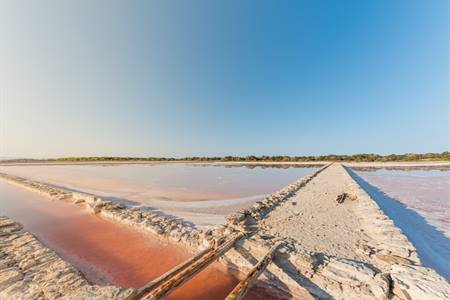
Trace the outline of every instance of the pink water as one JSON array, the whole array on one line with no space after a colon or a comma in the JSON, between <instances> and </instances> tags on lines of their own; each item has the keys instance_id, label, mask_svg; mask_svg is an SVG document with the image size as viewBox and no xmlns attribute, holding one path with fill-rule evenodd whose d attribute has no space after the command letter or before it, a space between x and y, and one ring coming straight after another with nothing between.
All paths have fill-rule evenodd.
<instances>
[{"instance_id":1,"label":"pink water","mask_svg":"<svg viewBox=\"0 0 450 300\"><path fill-rule=\"evenodd\" d=\"M81 165L44 165L0 166L0 172L23 176L60 185L67 186L83 190L118 196L128 199L144 199L157 198L182 201L187 200L207 200L232 199L262 195L276 191L295 180L313 171L316 168L300 167L259 167L229 166L208 164L159 163L157 164Z\"/></svg>"},{"instance_id":2,"label":"pink water","mask_svg":"<svg viewBox=\"0 0 450 300\"><path fill-rule=\"evenodd\" d=\"M371 184L376 186L389 195L425 217L428 222L443 232L450 238L450 170L445 171L437 170L387 170L382 169L374 171L356 171L360 176Z\"/></svg>"},{"instance_id":3,"label":"pink water","mask_svg":"<svg viewBox=\"0 0 450 300\"><path fill-rule=\"evenodd\" d=\"M383 210L403 232L414 245L424 266L431 267L450 282L450 170L377 170L375 171L357 171L356 179L362 186L375 200Z\"/></svg>"},{"instance_id":4,"label":"pink water","mask_svg":"<svg viewBox=\"0 0 450 300\"><path fill-rule=\"evenodd\" d=\"M129 205L137 205L156 210L175 218L181 218L202 228L220 225L224 222L226 215L250 206L255 202L315 170L315 168L285 166L281 168L267 167L256 167L230 166L208 164L164 163L162 164L77 165L40 165L0 166L0 172L12 174L79 191L87 192Z\"/></svg>"},{"instance_id":5,"label":"pink water","mask_svg":"<svg viewBox=\"0 0 450 300\"><path fill-rule=\"evenodd\" d=\"M172 243L164 242L155 235L135 230L128 226L102 219L95 215L89 213L80 206L63 202L52 201L43 196L0 181L0 215L8 216L24 225L25 230L31 232L43 243L54 250L63 258L80 270L90 282L102 285L107 285L111 284L123 287L140 287L169 270L192 255L179 245ZM224 299L237 283L237 279L226 272L221 264L215 263L198 274L167 297L167 299ZM271 294L265 289L253 288L245 299L266 299L271 298Z\"/></svg>"}]
</instances>

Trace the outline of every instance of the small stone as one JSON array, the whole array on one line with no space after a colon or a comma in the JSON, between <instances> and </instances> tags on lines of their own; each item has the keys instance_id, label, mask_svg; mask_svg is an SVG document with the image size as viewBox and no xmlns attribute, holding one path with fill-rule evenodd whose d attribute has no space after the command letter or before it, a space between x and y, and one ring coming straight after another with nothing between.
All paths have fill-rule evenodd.
<instances>
[{"instance_id":1,"label":"small stone","mask_svg":"<svg viewBox=\"0 0 450 300\"><path fill-rule=\"evenodd\" d=\"M265 239L263 240L268 240L273 238L275 236L268 234L260 234L260 236L259 234L260 238Z\"/></svg>"}]
</instances>

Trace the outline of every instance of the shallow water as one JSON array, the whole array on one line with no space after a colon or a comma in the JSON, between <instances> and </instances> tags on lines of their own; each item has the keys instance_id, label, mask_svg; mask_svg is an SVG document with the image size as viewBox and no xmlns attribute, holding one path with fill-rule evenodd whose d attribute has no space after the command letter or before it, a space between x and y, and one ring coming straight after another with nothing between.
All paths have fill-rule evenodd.
<instances>
[{"instance_id":1,"label":"shallow water","mask_svg":"<svg viewBox=\"0 0 450 300\"><path fill-rule=\"evenodd\" d=\"M450 282L450 170L392 170L378 169L371 171L355 171L358 181L362 186L378 203L383 210L406 235L416 248L424 265L433 268Z\"/></svg>"},{"instance_id":2,"label":"shallow water","mask_svg":"<svg viewBox=\"0 0 450 300\"><path fill-rule=\"evenodd\" d=\"M19 222L46 245L56 251L59 255L72 264L84 274L89 281L102 285L109 284L125 287L139 287L162 274L192 255L178 245L161 241L157 236L135 230L130 227L102 219L73 204L52 201L43 196L0 181L0 215L6 215ZM223 271L217 263L210 266L197 275L173 293L167 299L223 299L237 282L235 278ZM254 288L247 299L261 299L261 297L271 297L263 290Z\"/></svg>"},{"instance_id":3,"label":"shallow water","mask_svg":"<svg viewBox=\"0 0 450 300\"><path fill-rule=\"evenodd\" d=\"M26 176L40 180L44 180L57 184L106 193L131 199L148 198L170 199L178 201L232 199L257 196L273 192L312 171L312 168L288 167L284 168L256 166L252 168L243 166L231 166L203 164L162 163L160 164L131 164L109 165L64 165L12 166L0 166L0 171L12 174Z\"/></svg>"},{"instance_id":4,"label":"shallow water","mask_svg":"<svg viewBox=\"0 0 450 300\"><path fill-rule=\"evenodd\" d=\"M427 221L438 229L442 231L450 238L450 170L443 171L439 170L389 170L382 169L370 172L357 171L359 175L370 183L378 187L392 197L403 203L408 207L413 209L425 217Z\"/></svg>"},{"instance_id":5,"label":"shallow water","mask_svg":"<svg viewBox=\"0 0 450 300\"><path fill-rule=\"evenodd\" d=\"M276 191L305 175L312 172L317 168L282 166L284 167L256 166L247 167L238 165L231 166L207 164L165 163L153 164L85 165L50 165L0 166L0 171L80 191L88 192L130 205L144 205L168 214L182 218L199 226L217 225L223 223L225 216L241 208L249 206L266 195Z\"/></svg>"}]
</instances>

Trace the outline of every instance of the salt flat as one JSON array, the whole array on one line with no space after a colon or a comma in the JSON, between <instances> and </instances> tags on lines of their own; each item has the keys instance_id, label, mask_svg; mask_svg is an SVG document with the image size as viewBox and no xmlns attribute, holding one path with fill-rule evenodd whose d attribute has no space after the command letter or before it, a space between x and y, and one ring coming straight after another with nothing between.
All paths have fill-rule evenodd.
<instances>
[{"instance_id":1,"label":"salt flat","mask_svg":"<svg viewBox=\"0 0 450 300\"><path fill-rule=\"evenodd\" d=\"M315 168L302 164L255 164L193 163L177 163L101 164L36 164L4 165L0 166L0 172L37 180L41 182L70 189L89 193L131 206L136 206L157 211L162 214L183 219L200 227L216 226L225 222L225 216L241 208L249 206L269 194L278 190L305 175L312 172Z\"/></svg>"}]
</instances>

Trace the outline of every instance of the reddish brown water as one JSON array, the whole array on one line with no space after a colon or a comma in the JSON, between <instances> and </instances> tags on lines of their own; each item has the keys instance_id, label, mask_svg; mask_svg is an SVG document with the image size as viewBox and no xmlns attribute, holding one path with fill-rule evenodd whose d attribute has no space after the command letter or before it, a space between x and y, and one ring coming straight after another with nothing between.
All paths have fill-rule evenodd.
<instances>
[{"instance_id":1,"label":"reddish brown water","mask_svg":"<svg viewBox=\"0 0 450 300\"><path fill-rule=\"evenodd\" d=\"M188 258L192 255L176 244L164 243L156 236L135 230L130 227L102 219L94 215L88 213L83 209L68 203L51 201L45 197L0 181L0 215L6 215L19 222L45 244L56 251L60 256L71 263L83 273L89 281L99 284L111 284L124 287L139 287L167 271L172 267ZM223 299L237 283L237 279L223 271L213 264L197 275L166 298L170 299ZM271 295L264 295L265 291L253 289L246 299L267 299Z\"/></svg>"}]
</instances>

